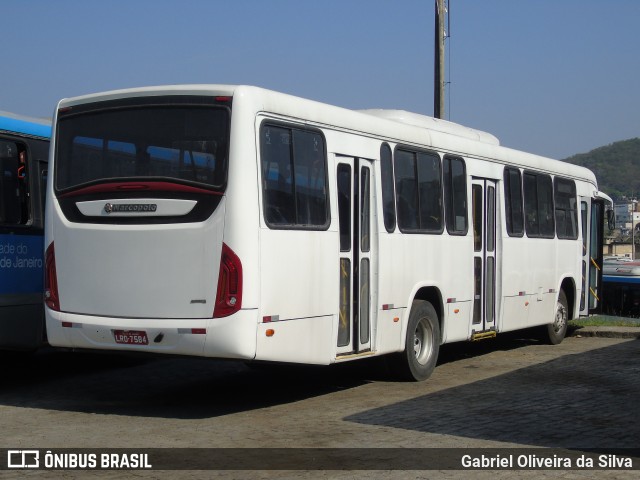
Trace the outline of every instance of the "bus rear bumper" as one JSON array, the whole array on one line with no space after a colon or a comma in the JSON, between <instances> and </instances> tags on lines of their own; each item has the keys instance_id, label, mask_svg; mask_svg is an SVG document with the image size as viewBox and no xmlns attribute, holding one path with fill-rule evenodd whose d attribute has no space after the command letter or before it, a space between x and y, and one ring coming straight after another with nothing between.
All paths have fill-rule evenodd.
<instances>
[{"instance_id":1,"label":"bus rear bumper","mask_svg":"<svg viewBox=\"0 0 640 480\"><path fill-rule=\"evenodd\" d=\"M221 358L254 359L256 350L257 310L242 310L231 316L223 318L191 319L163 319L115 318L74 314L54 311L46 308L46 327L50 345L58 347L132 351Z\"/></svg>"}]
</instances>

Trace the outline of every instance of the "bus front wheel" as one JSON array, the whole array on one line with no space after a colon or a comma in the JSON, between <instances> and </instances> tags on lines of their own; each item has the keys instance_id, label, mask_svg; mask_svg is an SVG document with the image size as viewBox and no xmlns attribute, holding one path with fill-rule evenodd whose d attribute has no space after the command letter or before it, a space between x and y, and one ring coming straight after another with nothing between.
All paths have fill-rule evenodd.
<instances>
[{"instance_id":1,"label":"bus front wheel","mask_svg":"<svg viewBox=\"0 0 640 480\"><path fill-rule=\"evenodd\" d=\"M395 370L400 377L406 380L417 381L426 380L432 373L436 365L440 343L440 328L437 314L432 304L426 301L417 300L413 303L407 327L405 349L395 357Z\"/></svg>"}]
</instances>

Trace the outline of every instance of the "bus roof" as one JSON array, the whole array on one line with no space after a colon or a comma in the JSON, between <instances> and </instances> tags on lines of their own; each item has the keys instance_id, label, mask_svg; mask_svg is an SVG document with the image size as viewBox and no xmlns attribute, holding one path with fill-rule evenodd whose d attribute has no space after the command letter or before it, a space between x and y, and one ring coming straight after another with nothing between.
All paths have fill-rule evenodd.
<instances>
[{"instance_id":1,"label":"bus roof","mask_svg":"<svg viewBox=\"0 0 640 480\"><path fill-rule=\"evenodd\" d=\"M19 135L38 137L49 139L51 137L52 123L50 120L24 116L2 111L0 111L0 131L21 134Z\"/></svg>"},{"instance_id":2,"label":"bus roof","mask_svg":"<svg viewBox=\"0 0 640 480\"><path fill-rule=\"evenodd\" d=\"M388 109L367 109L363 110L359 110L360 112L391 120L440 132L454 135L494 145L500 145L498 138L487 132L481 131L445 120L402 110Z\"/></svg>"},{"instance_id":3,"label":"bus roof","mask_svg":"<svg viewBox=\"0 0 640 480\"><path fill-rule=\"evenodd\" d=\"M583 167L502 146L492 134L457 124L414 113L397 110L351 110L258 87L239 85L202 84L198 85L175 85L146 87L111 91L87 95L61 100L57 108L66 108L88 103L146 96L177 95L202 95L242 97L246 108L252 109L256 113L263 112L352 131L358 133L378 136L386 141L424 146L463 156L489 160L504 164L528 168L586 181L594 186L594 195L597 190L597 182L594 173Z\"/></svg>"}]
</instances>

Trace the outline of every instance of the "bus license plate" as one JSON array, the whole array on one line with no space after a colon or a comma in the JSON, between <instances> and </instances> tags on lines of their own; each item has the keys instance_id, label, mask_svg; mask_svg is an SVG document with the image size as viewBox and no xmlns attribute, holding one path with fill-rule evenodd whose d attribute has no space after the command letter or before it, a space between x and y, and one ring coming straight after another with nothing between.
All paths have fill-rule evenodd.
<instances>
[{"instance_id":1,"label":"bus license plate","mask_svg":"<svg viewBox=\"0 0 640 480\"><path fill-rule=\"evenodd\" d=\"M145 331L134 331L114 330L114 334L115 342L119 344L142 345L148 345L148 339L147 335Z\"/></svg>"}]
</instances>

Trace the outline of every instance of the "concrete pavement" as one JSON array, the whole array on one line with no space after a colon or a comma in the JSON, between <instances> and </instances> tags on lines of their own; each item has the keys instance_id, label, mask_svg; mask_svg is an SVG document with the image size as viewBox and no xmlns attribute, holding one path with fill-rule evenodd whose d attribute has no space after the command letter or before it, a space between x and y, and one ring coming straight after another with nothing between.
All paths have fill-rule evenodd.
<instances>
[{"instance_id":1,"label":"concrete pavement","mask_svg":"<svg viewBox=\"0 0 640 480\"><path fill-rule=\"evenodd\" d=\"M618 338L640 338L640 327L606 326L585 326L587 327L570 328L566 336L583 337L595 337Z\"/></svg>"}]
</instances>

